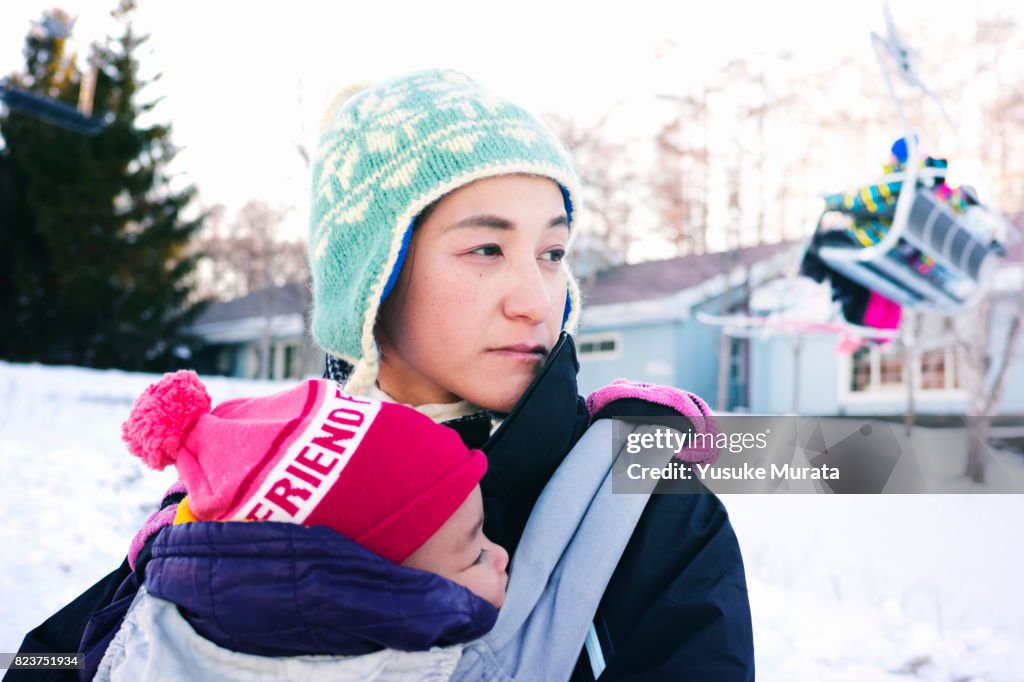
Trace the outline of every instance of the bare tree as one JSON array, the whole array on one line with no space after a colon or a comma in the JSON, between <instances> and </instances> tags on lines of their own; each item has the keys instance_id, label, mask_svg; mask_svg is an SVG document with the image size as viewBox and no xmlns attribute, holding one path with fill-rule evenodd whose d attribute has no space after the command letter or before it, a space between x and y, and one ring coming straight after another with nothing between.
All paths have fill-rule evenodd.
<instances>
[{"instance_id":1,"label":"bare tree","mask_svg":"<svg viewBox=\"0 0 1024 682\"><path fill-rule=\"evenodd\" d=\"M737 144L737 152L734 165L727 175L730 219L726 234L727 248L718 256L719 274L725 278L725 285L720 304L720 314L724 316L732 312L735 304L731 287L734 271L738 268L742 268L743 264L738 262L737 254L740 247L738 231L742 212L741 193L743 149ZM718 368L716 398L716 409L720 411L727 410L730 384L733 346L733 339L724 328L720 330L718 353ZM744 289L741 301L743 312L747 312L749 292L750 269L746 268L743 275ZM747 343L744 339L739 343Z\"/></svg>"},{"instance_id":2,"label":"bare tree","mask_svg":"<svg viewBox=\"0 0 1024 682\"><path fill-rule=\"evenodd\" d=\"M1024 187L1024 166L1019 161L1024 151L1021 140L1024 135L1024 72L1008 70L1003 53L1020 51L1024 40L1015 22L1003 16L976 19L975 30L962 48L977 56L974 68L966 78L952 79L947 88L961 91L970 83L979 99L984 133L978 141L976 152L996 194L988 203L1006 212L1019 213L1021 206L1019 198ZM998 413L1009 370L1017 360L1024 305L1024 288L1011 294L992 292L981 301L970 317L971 323L960 325L957 342L964 367L964 381L968 390L967 422L973 436L969 442L965 475L975 482L984 483L991 425ZM1012 230L1008 241L1020 241L1019 232Z\"/></svg>"},{"instance_id":3,"label":"bare tree","mask_svg":"<svg viewBox=\"0 0 1024 682\"><path fill-rule=\"evenodd\" d=\"M209 229L196 242L197 251L205 256L204 288L206 295L223 300L259 292L260 315L265 321L259 342L260 378L268 378L271 372L270 361L274 319L279 312L281 296L287 292L286 285L307 284L309 277L304 241L281 239L280 229L286 215L286 210L272 208L262 201L252 200L244 205L230 221L225 220L223 207L215 207Z\"/></svg>"},{"instance_id":4,"label":"bare tree","mask_svg":"<svg viewBox=\"0 0 1024 682\"><path fill-rule=\"evenodd\" d=\"M1023 152L1018 143L1022 125L1021 74L1008 72L1003 54L1021 50L1021 39L1014 21L1006 17L998 16L976 20L974 35L967 44L977 59L968 77L986 99L982 106L985 133L976 151L993 178L996 194L1005 202L1014 197L1013 188L1021 174L1020 166L1012 162ZM1003 210L1015 210L1020 207L1003 204ZM963 87L963 81L955 84Z\"/></svg>"},{"instance_id":5,"label":"bare tree","mask_svg":"<svg viewBox=\"0 0 1024 682\"><path fill-rule=\"evenodd\" d=\"M281 227L287 210L272 208L261 200L250 200L237 212L232 220L225 221L223 207L216 208L216 219L211 222L211 228L197 241L197 249L216 266L216 273L207 284L213 293L224 297L239 296L288 283L303 282L308 279L308 269L306 263L305 244L299 239L289 240L281 237Z\"/></svg>"},{"instance_id":6,"label":"bare tree","mask_svg":"<svg viewBox=\"0 0 1024 682\"><path fill-rule=\"evenodd\" d=\"M968 393L967 424L973 438L969 439L965 476L978 483L984 483L986 466L990 455L988 450L990 430L1005 388L1009 369L1017 358L1021 327L1021 319L1024 314L1024 289L1020 289L1013 298L1000 300L995 296L986 297L967 319L967 323L960 329L959 356L963 362L963 380ZM1004 340L1000 343L994 343L994 324L999 316L996 311L1002 307L1008 314Z\"/></svg>"},{"instance_id":7,"label":"bare tree","mask_svg":"<svg viewBox=\"0 0 1024 682\"><path fill-rule=\"evenodd\" d=\"M673 117L661 126L655 137L655 166L651 186L654 203L660 218L660 229L674 246L678 255L705 252L707 244L708 188L710 155L708 149L707 117L708 113L708 87L703 85L695 95L669 96L675 104Z\"/></svg>"},{"instance_id":8,"label":"bare tree","mask_svg":"<svg viewBox=\"0 0 1024 682\"><path fill-rule=\"evenodd\" d=\"M612 139L605 127L612 110L608 110L594 125L585 127L570 118L551 114L545 116L546 121L572 154L583 183L583 196L588 222L581 226L582 231L592 234L606 244L609 249L625 258L637 235L633 223L634 212L639 202L645 200L645 187L640 173L631 161L627 142Z\"/></svg>"}]
</instances>

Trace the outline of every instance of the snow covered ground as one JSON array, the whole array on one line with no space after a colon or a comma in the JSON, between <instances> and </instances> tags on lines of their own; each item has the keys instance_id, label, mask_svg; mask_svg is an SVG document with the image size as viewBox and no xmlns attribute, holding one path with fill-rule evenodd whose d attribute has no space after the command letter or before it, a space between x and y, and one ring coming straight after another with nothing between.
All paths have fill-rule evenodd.
<instances>
[{"instance_id":1,"label":"snow covered ground","mask_svg":"<svg viewBox=\"0 0 1024 682\"><path fill-rule=\"evenodd\" d=\"M1024 495L949 494L901 496L732 495L725 499L745 556L753 615L759 680L842 682L872 680L1003 681L1024 680ZM127 454L119 439L119 427L134 399L155 376L0 363L0 620L0 651L16 651L23 633L121 562L132 536L174 478L173 471L151 472ZM231 397L269 393L283 388L279 383L208 379L215 403ZM1024 468L1019 456L1005 454L999 462L1004 469ZM965 482L951 481L948 489L971 489Z\"/></svg>"},{"instance_id":2,"label":"snow covered ground","mask_svg":"<svg viewBox=\"0 0 1024 682\"><path fill-rule=\"evenodd\" d=\"M134 534L176 477L173 467L161 472L151 471L129 454L120 439L120 427L137 395L158 376L105 371L0 363L0 520L0 651L17 651L22 634L121 563ZM282 389L279 384L210 378L206 382L215 403L232 397L270 393Z\"/></svg>"}]
</instances>

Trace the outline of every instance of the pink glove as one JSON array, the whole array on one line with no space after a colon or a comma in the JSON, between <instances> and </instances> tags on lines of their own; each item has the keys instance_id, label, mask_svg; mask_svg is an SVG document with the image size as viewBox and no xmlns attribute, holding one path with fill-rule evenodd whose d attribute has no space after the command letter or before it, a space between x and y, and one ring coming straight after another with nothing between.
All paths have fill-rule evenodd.
<instances>
[{"instance_id":1,"label":"pink glove","mask_svg":"<svg viewBox=\"0 0 1024 682\"><path fill-rule=\"evenodd\" d=\"M164 527L173 524L177 511L177 504L171 504L151 514L142 527L133 538L129 548L127 557L130 568L134 571L137 558L148 539ZM164 495L164 499L170 495L187 492L184 485L179 481L170 487Z\"/></svg>"},{"instance_id":2,"label":"pink glove","mask_svg":"<svg viewBox=\"0 0 1024 682\"><path fill-rule=\"evenodd\" d=\"M617 379L611 384L595 391L586 398L588 413L592 417L611 402L622 399L638 399L672 408L680 414L691 419L696 434L708 434L714 441L720 431L711 410L705 402L695 394L674 387L630 381L626 379ZM706 448L695 448L685 449L676 454L675 458L684 461L698 463L714 463L718 458L720 453L717 447L713 446Z\"/></svg>"}]
</instances>

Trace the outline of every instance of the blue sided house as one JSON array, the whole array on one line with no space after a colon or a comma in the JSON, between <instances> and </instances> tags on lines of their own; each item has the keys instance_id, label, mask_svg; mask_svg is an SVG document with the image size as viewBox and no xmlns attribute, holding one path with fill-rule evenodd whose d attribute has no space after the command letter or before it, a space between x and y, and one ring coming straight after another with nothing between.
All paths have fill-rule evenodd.
<instances>
[{"instance_id":1,"label":"blue sided house","mask_svg":"<svg viewBox=\"0 0 1024 682\"><path fill-rule=\"evenodd\" d=\"M714 407L721 391L729 410L750 406L752 385L749 345L746 339L723 339L722 328L705 324L696 319L699 310L719 315L744 310L752 288L788 272L800 256L801 244L786 242L744 248L722 253L705 253L642 263L584 267L574 262L583 295L583 312L576 341L581 365L579 388L583 395L620 377L681 387L701 395ZM719 369L726 362L728 375L721 377Z\"/></svg>"}]
</instances>

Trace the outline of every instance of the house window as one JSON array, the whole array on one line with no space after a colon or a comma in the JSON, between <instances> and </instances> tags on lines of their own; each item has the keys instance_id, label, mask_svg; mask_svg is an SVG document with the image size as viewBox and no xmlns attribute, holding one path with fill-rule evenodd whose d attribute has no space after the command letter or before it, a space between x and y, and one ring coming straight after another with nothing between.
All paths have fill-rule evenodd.
<instances>
[{"instance_id":1,"label":"house window","mask_svg":"<svg viewBox=\"0 0 1024 682\"><path fill-rule=\"evenodd\" d=\"M905 354L903 347L895 343L878 346L862 346L851 357L849 389L851 393L861 393L877 390L893 390L905 386L904 374ZM936 348L920 353L913 369L916 389L924 391L954 389L960 387L955 370L955 351L951 348Z\"/></svg>"},{"instance_id":2,"label":"house window","mask_svg":"<svg viewBox=\"0 0 1024 682\"><path fill-rule=\"evenodd\" d=\"M921 389L941 389L946 387L946 349L935 349L930 351L923 353L921 359Z\"/></svg>"},{"instance_id":3,"label":"house window","mask_svg":"<svg viewBox=\"0 0 1024 682\"><path fill-rule=\"evenodd\" d=\"M745 352L747 339L741 338L730 338L729 361L729 379L732 384L741 384L745 382L746 376L746 354Z\"/></svg>"},{"instance_id":4,"label":"house window","mask_svg":"<svg viewBox=\"0 0 1024 682\"><path fill-rule=\"evenodd\" d=\"M230 376L234 370L235 360L235 356L237 353L237 347L228 345L220 347L216 349L215 364L214 373L219 375Z\"/></svg>"},{"instance_id":5,"label":"house window","mask_svg":"<svg viewBox=\"0 0 1024 682\"><path fill-rule=\"evenodd\" d=\"M898 386L904 383L904 367L905 363L902 347L898 347L896 343L889 343L879 349L879 384L884 387L887 386Z\"/></svg>"},{"instance_id":6,"label":"house window","mask_svg":"<svg viewBox=\"0 0 1024 682\"><path fill-rule=\"evenodd\" d=\"M297 348L296 348L295 344L288 344L284 346L284 364L282 376L284 378L293 378L295 375L295 357Z\"/></svg>"},{"instance_id":7,"label":"house window","mask_svg":"<svg viewBox=\"0 0 1024 682\"><path fill-rule=\"evenodd\" d=\"M734 410L749 405L749 398L747 390L748 372L747 361L749 340L745 338L729 338L729 383L728 408Z\"/></svg>"},{"instance_id":8,"label":"house window","mask_svg":"<svg viewBox=\"0 0 1024 682\"><path fill-rule=\"evenodd\" d=\"M600 359L611 359L621 355L622 342L621 335L616 333L600 334L580 336L577 340L578 353L581 360Z\"/></svg>"},{"instance_id":9,"label":"house window","mask_svg":"<svg viewBox=\"0 0 1024 682\"><path fill-rule=\"evenodd\" d=\"M851 361L852 365L851 370L851 384L850 388L851 392L861 392L866 390L870 387L871 381L871 362L872 356L870 347L862 346L853 354Z\"/></svg>"}]
</instances>

